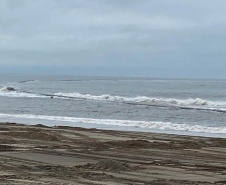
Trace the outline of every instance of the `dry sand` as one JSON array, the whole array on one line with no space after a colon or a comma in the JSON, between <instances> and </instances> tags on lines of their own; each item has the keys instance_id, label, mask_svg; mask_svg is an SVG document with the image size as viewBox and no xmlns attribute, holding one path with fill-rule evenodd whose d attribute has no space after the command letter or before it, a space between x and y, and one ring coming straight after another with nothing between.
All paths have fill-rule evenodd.
<instances>
[{"instance_id":1,"label":"dry sand","mask_svg":"<svg viewBox=\"0 0 226 185\"><path fill-rule=\"evenodd\" d=\"M108 185L188 185L204 184L202 185L216 184L221 185L226 184L226 139L185 136L161 134L134 132L112 131L66 127L48 127L41 125L30 126L12 123L0 123L0 184L15 184L19 185L46 184L51 184L55 185L59 184Z\"/></svg>"}]
</instances>

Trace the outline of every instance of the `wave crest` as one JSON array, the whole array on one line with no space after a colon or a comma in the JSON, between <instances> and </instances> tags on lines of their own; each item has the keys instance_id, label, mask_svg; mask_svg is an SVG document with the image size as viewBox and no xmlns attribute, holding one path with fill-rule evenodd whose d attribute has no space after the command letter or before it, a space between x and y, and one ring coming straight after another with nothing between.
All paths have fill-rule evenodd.
<instances>
[{"instance_id":1,"label":"wave crest","mask_svg":"<svg viewBox=\"0 0 226 185\"><path fill-rule=\"evenodd\" d=\"M226 112L226 102L224 101L220 102L216 101L212 101L206 100L199 98L179 99L171 98L159 98L143 96L131 97L115 96L107 94L99 95L83 94L75 92L76 93L63 93L61 92L53 94L48 94L39 93L37 94L32 92L21 90L16 89L12 87L7 87L7 86L0 89L0 96L16 97L41 98L47 98L52 97L65 99L86 100L106 102L123 103L135 105L145 105L149 106L168 107L173 107L183 109L191 109L211 111L224 112Z\"/></svg>"},{"instance_id":2,"label":"wave crest","mask_svg":"<svg viewBox=\"0 0 226 185\"><path fill-rule=\"evenodd\" d=\"M207 106L211 103L206 100L200 99L201 98L189 99L183 99L163 98L154 98L143 96L132 97L112 96L107 94L98 96L94 95L87 94L73 93L55 93L56 96L59 96L73 98L78 98L92 100L112 101L122 102L142 104L150 105L175 106Z\"/></svg>"}]
</instances>

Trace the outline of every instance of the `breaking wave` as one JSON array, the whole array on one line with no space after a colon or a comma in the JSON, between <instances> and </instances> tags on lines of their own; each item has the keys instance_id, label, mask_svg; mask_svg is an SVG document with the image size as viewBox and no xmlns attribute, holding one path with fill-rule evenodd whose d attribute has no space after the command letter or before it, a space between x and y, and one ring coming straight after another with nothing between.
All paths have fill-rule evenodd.
<instances>
[{"instance_id":1,"label":"breaking wave","mask_svg":"<svg viewBox=\"0 0 226 185\"><path fill-rule=\"evenodd\" d=\"M4 114L0 113L0 118L6 118L10 119L14 118L19 119L17 118L26 119L34 119L43 120L56 121L65 122L80 123L99 124L104 125L121 126L138 127L142 128L155 129L161 130L176 131L182 131L193 132L206 133L225 134L226 132L226 127L215 127L196 125L181 124L168 122L160 122L140 121L125 120L107 119L99 119L85 118L69 117L51 116L41 115L21 114Z\"/></svg>"},{"instance_id":2,"label":"breaking wave","mask_svg":"<svg viewBox=\"0 0 226 185\"><path fill-rule=\"evenodd\" d=\"M23 90L19 90L14 88L15 87L6 86L4 88L3 86L0 90L0 96L15 97L21 97L36 98L45 98L45 96L38 94L27 92Z\"/></svg>"},{"instance_id":3,"label":"breaking wave","mask_svg":"<svg viewBox=\"0 0 226 185\"><path fill-rule=\"evenodd\" d=\"M198 98L181 99L169 98L158 98L143 96L132 97L114 96L108 94L100 95L96 95L76 93L63 93L61 92L53 94L43 93L35 93L23 90L16 89L13 87L5 86L0 89L0 96L17 97L40 98L48 98L50 97L66 99L85 100L108 102L122 103L136 105L142 105L162 107L170 107L184 109L191 109L211 111L224 112L226 112L226 102L211 101Z\"/></svg>"},{"instance_id":4,"label":"breaking wave","mask_svg":"<svg viewBox=\"0 0 226 185\"><path fill-rule=\"evenodd\" d=\"M72 93L56 93L55 95L59 96L73 98L71 97L77 98L93 100L111 101L124 102L137 103L141 103L149 105L168 105L173 106L171 105L180 106L204 106L209 104L208 101L199 98L193 99L189 99L183 100L168 98L152 98L144 96L131 97L113 96L107 94L98 96L88 94Z\"/></svg>"},{"instance_id":5,"label":"breaking wave","mask_svg":"<svg viewBox=\"0 0 226 185\"><path fill-rule=\"evenodd\" d=\"M107 94L98 96L94 95L87 94L73 93L56 93L53 95L66 98L73 98L89 100L101 101L116 102L131 104L140 105L154 106L165 107L175 107L183 109L189 109L206 110L224 112L226 112L226 102L224 102L210 101L199 98L191 99L193 98L185 99L164 98L155 98L143 96L132 97L112 96Z\"/></svg>"}]
</instances>

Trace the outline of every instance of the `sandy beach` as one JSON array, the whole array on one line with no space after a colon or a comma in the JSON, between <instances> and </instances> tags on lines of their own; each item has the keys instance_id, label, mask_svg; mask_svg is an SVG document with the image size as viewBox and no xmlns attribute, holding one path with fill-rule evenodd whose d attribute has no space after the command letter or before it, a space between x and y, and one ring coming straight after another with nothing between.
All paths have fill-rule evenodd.
<instances>
[{"instance_id":1,"label":"sandy beach","mask_svg":"<svg viewBox=\"0 0 226 185\"><path fill-rule=\"evenodd\" d=\"M13 123L0 123L0 180L1 184L15 184L19 185L30 184L56 184L109 185L187 185L201 184L206 185L213 184L217 184L221 185L226 184L226 139L161 134L136 132L114 131L61 126L53 127L47 127L40 124L31 126Z\"/></svg>"}]
</instances>

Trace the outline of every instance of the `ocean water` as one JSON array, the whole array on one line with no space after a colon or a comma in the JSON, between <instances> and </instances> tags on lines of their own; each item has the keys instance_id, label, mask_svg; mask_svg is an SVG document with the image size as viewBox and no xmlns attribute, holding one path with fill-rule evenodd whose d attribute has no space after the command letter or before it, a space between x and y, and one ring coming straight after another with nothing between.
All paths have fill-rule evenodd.
<instances>
[{"instance_id":1,"label":"ocean water","mask_svg":"<svg viewBox=\"0 0 226 185\"><path fill-rule=\"evenodd\" d=\"M205 79L168 79L146 78L97 77L57 76L25 75L0 75L0 122L13 122L31 124L45 124L50 126L61 125L78 126L88 128L140 131L205 136L216 137L226 137L226 80Z\"/></svg>"}]
</instances>

